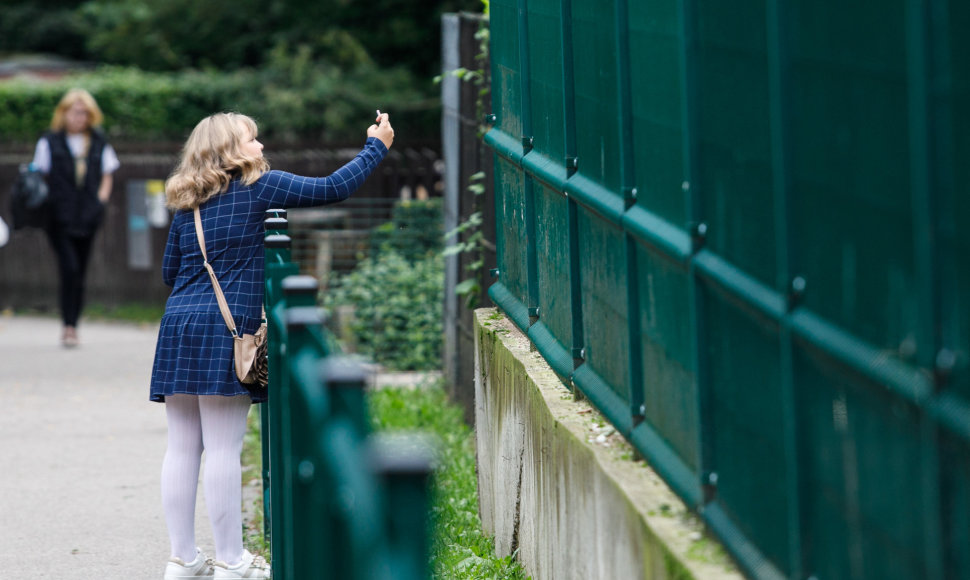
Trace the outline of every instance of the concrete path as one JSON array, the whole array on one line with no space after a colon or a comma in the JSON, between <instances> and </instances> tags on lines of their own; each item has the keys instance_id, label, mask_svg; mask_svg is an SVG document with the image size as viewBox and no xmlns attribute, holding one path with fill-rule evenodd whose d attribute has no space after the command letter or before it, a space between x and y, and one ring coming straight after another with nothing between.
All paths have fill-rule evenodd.
<instances>
[{"instance_id":1,"label":"concrete path","mask_svg":"<svg viewBox=\"0 0 970 580\"><path fill-rule=\"evenodd\" d=\"M125 324L83 322L80 327L81 347L69 350L60 347L60 322L51 318L0 316L0 549L0 577L13 580L43 578L62 580L125 580L160 579L170 550L160 501L159 474L166 443L164 406L147 400L157 328ZM197 543L209 554L215 553L200 489L197 516Z\"/></svg>"}]
</instances>

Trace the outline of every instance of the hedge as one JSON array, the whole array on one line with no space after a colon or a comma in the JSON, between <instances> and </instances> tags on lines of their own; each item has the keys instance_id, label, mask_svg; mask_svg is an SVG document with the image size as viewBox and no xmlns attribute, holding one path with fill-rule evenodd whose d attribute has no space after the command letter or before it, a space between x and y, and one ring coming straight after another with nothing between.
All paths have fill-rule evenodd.
<instances>
[{"instance_id":1,"label":"hedge","mask_svg":"<svg viewBox=\"0 0 970 580\"><path fill-rule=\"evenodd\" d=\"M6 141L32 141L49 126L52 111L63 94L71 87L83 87L95 96L105 115L104 129L111 139L139 141L158 139L182 141L200 119L214 112L235 111L253 116L259 124L262 138L280 141L322 140L330 142L359 140L366 126L373 120L375 109L392 112L397 136L417 140L436 139L439 134L440 103L437 99L428 97L428 89L403 70L362 69L348 72L333 67L313 66L289 62L286 69L246 70L228 73L209 71L191 71L172 73L150 73L130 68L102 67L90 72L70 75L53 81L18 78L0 83L0 133Z\"/></svg>"}]
</instances>

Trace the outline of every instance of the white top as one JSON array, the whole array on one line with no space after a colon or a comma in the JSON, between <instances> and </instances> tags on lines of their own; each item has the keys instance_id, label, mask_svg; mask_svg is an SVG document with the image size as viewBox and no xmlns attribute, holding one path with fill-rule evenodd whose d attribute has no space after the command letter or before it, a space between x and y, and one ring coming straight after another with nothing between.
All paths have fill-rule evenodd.
<instances>
[{"instance_id":1,"label":"white top","mask_svg":"<svg viewBox=\"0 0 970 580\"><path fill-rule=\"evenodd\" d=\"M34 157L32 162L36 169L45 174L50 173L51 161L50 144L46 138L40 138L37 143ZM102 156L102 174L107 175L114 173L120 166L120 162L114 150L110 144L105 144ZM76 157L84 153L84 143L85 139L83 134L68 134L66 138L68 146L73 156Z\"/></svg>"}]
</instances>

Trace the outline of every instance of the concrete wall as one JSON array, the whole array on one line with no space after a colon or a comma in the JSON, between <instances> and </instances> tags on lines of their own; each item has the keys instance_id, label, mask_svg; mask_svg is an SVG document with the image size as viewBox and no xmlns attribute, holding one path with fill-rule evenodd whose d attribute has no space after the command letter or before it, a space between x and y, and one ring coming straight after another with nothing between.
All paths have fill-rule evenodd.
<instances>
[{"instance_id":1,"label":"concrete wall","mask_svg":"<svg viewBox=\"0 0 970 580\"><path fill-rule=\"evenodd\" d=\"M481 518L486 532L494 535L498 556L516 553L519 560L535 580L595 579L600 580L627 579L742 578L721 547L704 533L700 522L643 461L634 461L630 447L586 402L577 401L516 327L495 308L475 311L475 415Z\"/></svg>"}]
</instances>

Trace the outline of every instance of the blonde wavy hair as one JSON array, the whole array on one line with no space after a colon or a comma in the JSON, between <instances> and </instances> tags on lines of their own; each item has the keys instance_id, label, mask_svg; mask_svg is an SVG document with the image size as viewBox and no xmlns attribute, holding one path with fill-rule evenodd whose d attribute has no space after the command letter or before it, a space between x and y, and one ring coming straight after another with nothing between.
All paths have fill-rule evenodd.
<instances>
[{"instance_id":1,"label":"blonde wavy hair","mask_svg":"<svg viewBox=\"0 0 970 580\"><path fill-rule=\"evenodd\" d=\"M65 127L65 115L68 109L72 107L75 103L80 102L84 105L89 114L89 128L94 128L98 127L102 124L104 117L102 112L93 96L88 91L78 88L72 88L61 99L55 108L50 126L51 130L55 132L62 131Z\"/></svg>"},{"instance_id":2,"label":"blonde wavy hair","mask_svg":"<svg viewBox=\"0 0 970 580\"><path fill-rule=\"evenodd\" d=\"M268 162L262 157L255 158L244 154L241 149L241 144L259 134L255 120L245 115L236 113L218 113L205 118L197 124L184 145L179 163L167 181L165 187L167 205L173 209L193 209L215 196L225 192L232 180L238 178L247 185L254 183L270 168Z\"/></svg>"}]
</instances>

